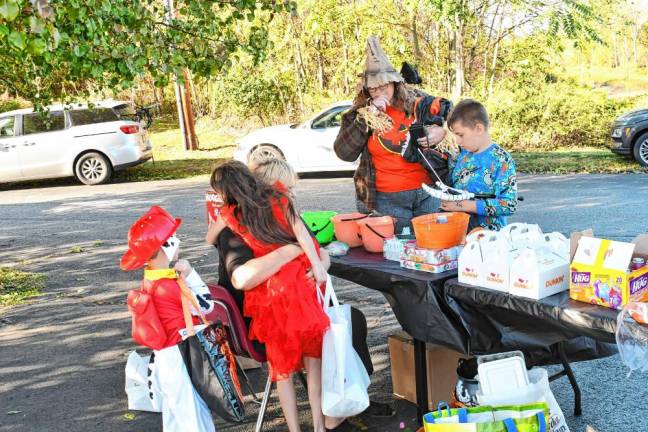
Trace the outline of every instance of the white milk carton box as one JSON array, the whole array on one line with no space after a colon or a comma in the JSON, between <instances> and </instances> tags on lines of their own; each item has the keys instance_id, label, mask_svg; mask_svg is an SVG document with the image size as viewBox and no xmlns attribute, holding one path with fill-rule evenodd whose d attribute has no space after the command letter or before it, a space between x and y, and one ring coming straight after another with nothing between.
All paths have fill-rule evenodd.
<instances>
[{"instance_id":1,"label":"white milk carton box","mask_svg":"<svg viewBox=\"0 0 648 432\"><path fill-rule=\"evenodd\" d=\"M569 268L568 250L566 255L558 253L548 246L533 248L524 248L512 262L510 274L510 294L538 300L569 289Z\"/></svg>"},{"instance_id":2,"label":"white milk carton box","mask_svg":"<svg viewBox=\"0 0 648 432\"><path fill-rule=\"evenodd\" d=\"M482 286L491 289L505 292L509 292L509 286L511 265L518 252L512 249L511 244L504 234L497 232L485 237L479 241L483 258L482 273Z\"/></svg>"},{"instance_id":3,"label":"white milk carton box","mask_svg":"<svg viewBox=\"0 0 648 432\"><path fill-rule=\"evenodd\" d=\"M466 244L459 255L458 260L458 279L460 283L478 286L482 286L483 284L482 280L483 272L482 270L483 264L481 248L479 241L471 241Z\"/></svg>"}]
</instances>

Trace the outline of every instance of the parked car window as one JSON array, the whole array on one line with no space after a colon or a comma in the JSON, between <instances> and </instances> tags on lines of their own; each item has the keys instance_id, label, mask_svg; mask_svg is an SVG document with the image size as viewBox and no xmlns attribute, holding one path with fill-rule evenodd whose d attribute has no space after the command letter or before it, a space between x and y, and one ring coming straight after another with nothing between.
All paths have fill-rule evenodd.
<instances>
[{"instance_id":1,"label":"parked car window","mask_svg":"<svg viewBox=\"0 0 648 432\"><path fill-rule=\"evenodd\" d=\"M122 105L117 105L112 108L113 110L120 118L123 117L130 119L135 116L135 111L133 107L129 104L120 104Z\"/></svg>"},{"instance_id":2,"label":"parked car window","mask_svg":"<svg viewBox=\"0 0 648 432\"><path fill-rule=\"evenodd\" d=\"M62 130L65 128L65 118L62 111L55 112L52 112L45 115L38 113L28 114L23 116L23 135L27 135L37 133L48 132Z\"/></svg>"},{"instance_id":3,"label":"parked car window","mask_svg":"<svg viewBox=\"0 0 648 432\"><path fill-rule=\"evenodd\" d=\"M118 115L111 109L107 108L99 108L92 110L87 109L79 110L73 110L69 112L72 120L72 124L76 126L98 123L118 121L119 119Z\"/></svg>"},{"instance_id":4,"label":"parked car window","mask_svg":"<svg viewBox=\"0 0 648 432\"><path fill-rule=\"evenodd\" d=\"M350 107L347 106L343 106L339 107L336 107L326 112L312 122L312 129L323 128L339 127L341 123L341 117L344 112Z\"/></svg>"},{"instance_id":5,"label":"parked car window","mask_svg":"<svg viewBox=\"0 0 648 432\"><path fill-rule=\"evenodd\" d=\"M14 129L15 117L11 116L12 117L8 117L0 118L0 136L9 137L15 136L14 135Z\"/></svg>"}]
</instances>

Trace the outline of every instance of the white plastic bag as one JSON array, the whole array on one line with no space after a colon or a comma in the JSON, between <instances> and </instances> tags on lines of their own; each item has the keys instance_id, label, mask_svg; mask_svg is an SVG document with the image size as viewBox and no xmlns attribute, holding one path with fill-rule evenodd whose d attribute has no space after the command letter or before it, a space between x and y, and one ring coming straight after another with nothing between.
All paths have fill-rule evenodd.
<instances>
[{"instance_id":1,"label":"white plastic bag","mask_svg":"<svg viewBox=\"0 0 648 432\"><path fill-rule=\"evenodd\" d=\"M352 346L351 313L349 305L339 305L329 276L327 280L326 290L323 300L324 309L330 320L330 327L323 337L322 356L322 410L325 415L333 417L348 417L356 415L365 410L369 405L368 387L370 380L362 361Z\"/></svg>"},{"instance_id":2,"label":"white plastic bag","mask_svg":"<svg viewBox=\"0 0 648 432\"><path fill-rule=\"evenodd\" d=\"M128 358L125 369L125 389L128 399L128 410L134 410L156 412L161 412L162 402L160 393L156 389L149 385L149 367L150 355L142 356L135 351L132 351Z\"/></svg>"},{"instance_id":3,"label":"white plastic bag","mask_svg":"<svg viewBox=\"0 0 648 432\"><path fill-rule=\"evenodd\" d=\"M565 417L550 388L547 370L539 367L528 371L529 383L527 388L516 391L506 391L501 394L489 395L478 394L478 400L481 405L491 405L495 406L504 405L516 405L539 402L547 402L549 409L549 432L570 432Z\"/></svg>"},{"instance_id":4,"label":"white plastic bag","mask_svg":"<svg viewBox=\"0 0 648 432\"><path fill-rule=\"evenodd\" d=\"M630 311L634 308L638 308L641 303L629 302L618 315L617 320L616 340L622 362L630 369L630 373L635 370L648 372L648 331L646 331L646 327L633 320L630 315Z\"/></svg>"}]
</instances>

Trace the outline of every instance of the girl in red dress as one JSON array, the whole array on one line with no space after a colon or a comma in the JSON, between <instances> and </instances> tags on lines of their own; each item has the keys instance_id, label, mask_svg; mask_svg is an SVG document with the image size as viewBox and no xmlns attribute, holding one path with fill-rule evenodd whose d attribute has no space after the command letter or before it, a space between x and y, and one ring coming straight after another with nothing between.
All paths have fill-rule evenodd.
<instances>
[{"instance_id":1,"label":"girl in red dress","mask_svg":"<svg viewBox=\"0 0 648 432\"><path fill-rule=\"evenodd\" d=\"M276 382L282 407L290 432L300 432L292 374L305 368L307 372L309 400L311 407L315 432L324 432L324 417L321 410L321 352L323 335L330 323L318 299L317 286L326 282L326 272L319 257L319 246L297 215L287 189L280 182L273 187L257 179L244 164L232 160L216 168L211 175L211 186L221 197L224 203L216 223L209 230L208 236L217 236L220 229L226 226L243 239L257 257L265 255L284 245L298 241L305 254L288 263L277 273L261 284L245 292L244 314L252 319L250 327L250 337L265 344L272 379ZM312 269L315 281L305 275Z\"/></svg>"}]
</instances>

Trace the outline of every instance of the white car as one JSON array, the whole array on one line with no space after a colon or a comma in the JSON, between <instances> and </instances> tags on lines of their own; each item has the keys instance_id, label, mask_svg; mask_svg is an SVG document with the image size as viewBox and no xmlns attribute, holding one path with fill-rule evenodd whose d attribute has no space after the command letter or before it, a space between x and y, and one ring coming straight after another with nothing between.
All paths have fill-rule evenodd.
<instances>
[{"instance_id":1,"label":"white car","mask_svg":"<svg viewBox=\"0 0 648 432\"><path fill-rule=\"evenodd\" d=\"M252 158L274 157L285 159L298 173L313 172L342 171L355 171L358 162L346 162L339 159L334 152L333 144L339 131L342 114L351 107L351 101L343 101L329 106L306 122L299 124L288 124L263 128L253 131L237 141L237 147L234 153L234 159L246 163Z\"/></svg>"},{"instance_id":2,"label":"white car","mask_svg":"<svg viewBox=\"0 0 648 432\"><path fill-rule=\"evenodd\" d=\"M142 163L152 158L152 147L144 124L134 120L132 106L127 102L105 101L95 103L91 109L86 105L76 104L70 108L59 105L49 106L47 115L34 112L32 108L0 113L0 182L18 181L73 176L84 184L93 185L108 182L114 171Z\"/></svg>"}]
</instances>

